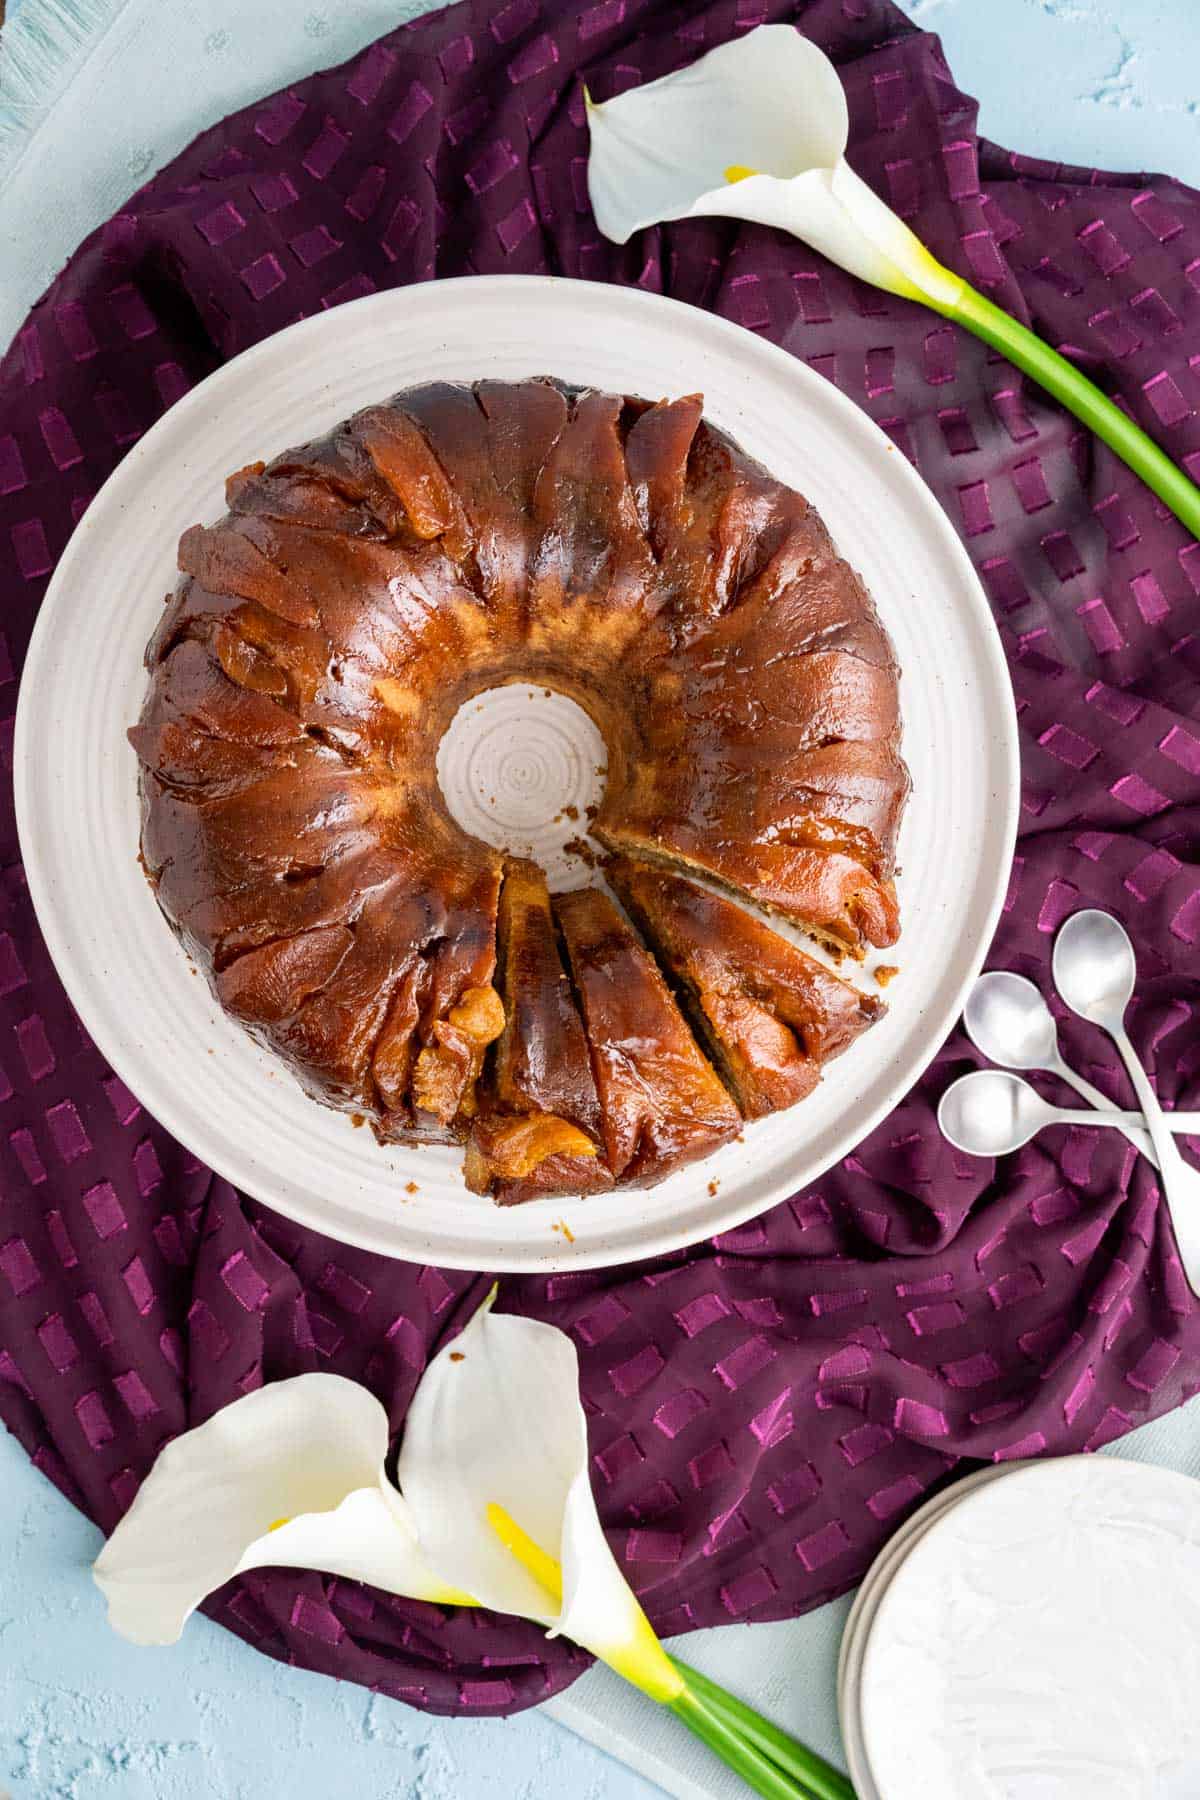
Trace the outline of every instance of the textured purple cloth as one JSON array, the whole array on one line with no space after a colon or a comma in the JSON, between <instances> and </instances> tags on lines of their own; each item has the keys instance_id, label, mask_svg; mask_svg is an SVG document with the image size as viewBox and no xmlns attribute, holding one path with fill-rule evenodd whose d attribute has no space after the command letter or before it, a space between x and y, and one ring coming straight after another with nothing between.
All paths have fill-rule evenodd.
<instances>
[{"instance_id":1,"label":"textured purple cloth","mask_svg":"<svg viewBox=\"0 0 1200 1800\"><path fill-rule=\"evenodd\" d=\"M122 454L167 406L229 356L315 309L436 274L549 271L661 290L766 335L837 383L913 457L963 535L993 600L1019 700L1025 785L1020 850L992 961L1046 980L1050 934L1080 902L1111 906L1135 937L1143 979L1131 1030L1168 1101L1197 1104L1200 912L1199 547L1104 450L975 341L914 306L875 293L768 229L712 220L647 232L622 250L601 241L587 207L581 75L603 99L767 20L794 19L838 60L850 95L852 161L935 249L1100 378L1178 459L1200 458L1200 197L1172 182L1034 165L977 139L974 105L954 88L937 45L883 0L721 0L717 3L472 1L392 34L353 61L217 125L86 242L38 306L0 370L0 543L7 716L36 608L74 522ZM903 1515L960 1461L1097 1447L1200 1386L1200 1321L1150 1169L1115 1132L1053 1132L997 1167L954 1156L936 1133L933 1103L973 1057L960 1034L888 1122L814 1188L716 1242L649 1266L504 1283L502 1303L570 1329L580 1349L598 1500L617 1552L660 1630L781 1617L818 1604L856 1580ZM165 1440L261 1382L319 1367L365 1381L386 1401L396 1431L427 1356L470 1315L488 1279L386 1262L295 1228L218 1181L146 1116L81 1032L41 945L24 885L6 792L0 948L0 1414L42 1469L107 1529L117 1521ZM442 1711L500 1712L537 1702L572 1679L586 1659L528 1625L468 1611L450 1615L310 1574L248 1575L213 1600L212 1615L268 1652ZM1105 1038L1067 1020L1066 1051L1115 1095L1123 1093Z\"/></svg>"}]
</instances>

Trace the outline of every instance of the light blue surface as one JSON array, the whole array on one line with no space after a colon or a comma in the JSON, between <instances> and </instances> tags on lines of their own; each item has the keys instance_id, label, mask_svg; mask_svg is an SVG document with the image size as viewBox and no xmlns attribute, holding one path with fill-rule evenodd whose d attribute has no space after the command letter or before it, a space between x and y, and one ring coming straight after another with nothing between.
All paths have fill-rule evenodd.
<instances>
[{"instance_id":1,"label":"light blue surface","mask_svg":"<svg viewBox=\"0 0 1200 1800\"><path fill-rule=\"evenodd\" d=\"M649 1800L648 1784L556 1726L531 1715L496 1723L433 1720L358 1689L279 1667L200 1618L172 1652L135 1651L110 1635L87 1571L100 1537L30 1466L12 1440L0 1436L0 1784L17 1800L303 1800L354 1794L357 1800L469 1800L488 1793L500 1800ZM1086 164L1168 170L1200 186L1200 105L1193 97L1200 38L1200 0L909 0L912 17L940 34L957 81L980 99L982 131L1011 148ZM306 17L306 30L319 39L333 16L357 11L351 0L332 0Z\"/></svg>"}]
</instances>

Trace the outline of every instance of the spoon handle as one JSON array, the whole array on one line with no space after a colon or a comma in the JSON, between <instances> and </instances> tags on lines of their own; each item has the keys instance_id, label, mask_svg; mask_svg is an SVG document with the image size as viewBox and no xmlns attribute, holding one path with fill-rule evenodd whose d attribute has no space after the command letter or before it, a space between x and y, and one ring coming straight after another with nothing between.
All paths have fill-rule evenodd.
<instances>
[{"instance_id":1,"label":"spoon handle","mask_svg":"<svg viewBox=\"0 0 1200 1800\"><path fill-rule=\"evenodd\" d=\"M1101 1091L1074 1070L1059 1055L1052 1064L1053 1072L1098 1111L1107 1112L1112 1110L1111 1103ZM1158 1168L1158 1159L1152 1141L1140 1123L1136 1125L1121 1125L1120 1129L1137 1150Z\"/></svg>"},{"instance_id":2,"label":"spoon handle","mask_svg":"<svg viewBox=\"0 0 1200 1800\"><path fill-rule=\"evenodd\" d=\"M1163 1192L1168 1204L1183 1267L1193 1290L1200 1291L1200 1173L1185 1163L1175 1143L1170 1126L1142 1064L1125 1030L1119 1025L1111 1034L1128 1072L1157 1153ZM1175 1115L1177 1121L1187 1115Z\"/></svg>"},{"instance_id":3,"label":"spoon handle","mask_svg":"<svg viewBox=\"0 0 1200 1800\"><path fill-rule=\"evenodd\" d=\"M1092 1110L1054 1108L1053 1123L1083 1126L1098 1126L1118 1129L1132 1141L1137 1141L1146 1135L1140 1128L1144 1122L1149 1123L1148 1116L1138 1112L1115 1109L1106 1101ZM1167 1134L1187 1136L1200 1135L1200 1111L1172 1111L1160 1114ZM1147 1157L1158 1166L1157 1155L1148 1156L1153 1146L1147 1137Z\"/></svg>"}]
</instances>

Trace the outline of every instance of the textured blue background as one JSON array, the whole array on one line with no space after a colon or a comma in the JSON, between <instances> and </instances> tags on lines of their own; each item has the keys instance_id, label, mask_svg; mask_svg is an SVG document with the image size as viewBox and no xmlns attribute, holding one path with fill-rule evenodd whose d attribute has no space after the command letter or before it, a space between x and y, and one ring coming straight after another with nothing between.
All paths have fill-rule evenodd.
<instances>
[{"instance_id":1,"label":"textured blue background","mask_svg":"<svg viewBox=\"0 0 1200 1800\"><path fill-rule=\"evenodd\" d=\"M504 1800L536 1800L557 1793L579 1800L647 1800L655 1789L549 1722L529 1715L501 1722L431 1720L389 1701L269 1662L203 1619L194 1620L174 1652L136 1652L110 1635L87 1571L100 1537L31 1467L12 1441L0 1436L0 1800L75 1800L297 1800L354 1793L356 1800L468 1800L489 1791ZM1200 24L1197 0L908 0L911 17L940 34L957 81L980 99L982 131L1010 148L1084 164L1168 170L1200 186L1200 104L1193 97ZM353 10L353 0L332 0L326 11Z\"/></svg>"}]
</instances>

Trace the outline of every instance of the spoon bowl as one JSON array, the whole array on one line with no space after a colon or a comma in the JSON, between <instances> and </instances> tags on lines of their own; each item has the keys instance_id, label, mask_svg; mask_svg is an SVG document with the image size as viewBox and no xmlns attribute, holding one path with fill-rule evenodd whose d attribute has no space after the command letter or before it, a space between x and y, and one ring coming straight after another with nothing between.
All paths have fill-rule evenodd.
<instances>
[{"instance_id":1,"label":"spoon bowl","mask_svg":"<svg viewBox=\"0 0 1200 1800\"><path fill-rule=\"evenodd\" d=\"M971 1155L998 1157L1019 1148L1054 1118L1055 1112L1021 1076L999 1069L977 1070L958 1079L943 1093L938 1110L938 1122L943 1135L956 1147Z\"/></svg>"},{"instance_id":2,"label":"spoon bowl","mask_svg":"<svg viewBox=\"0 0 1200 1800\"><path fill-rule=\"evenodd\" d=\"M1052 967L1055 984L1067 1005L1080 1016L1112 1032L1119 1031L1135 985L1136 961L1132 943L1120 921L1104 911L1089 909L1075 913L1063 925L1054 944Z\"/></svg>"},{"instance_id":3,"label":"spoon bowl","mask_svg":"<svg viewBox=\"0 0 1200 1800\"><path fill-rule=\"evenodd\" d=\"M943 1094L938 1110L938 1124L944 1136L961 1151L980 1157L998 1157L1020 1148L1038 1132L1051 1124L1119 1129L1128 1135L1141 1123L1139 1114L1126 1111L1065 1109L1050 1104L1018 1074L996 1069L974 1071L959 1078ZM1165 1129L1189 1135L1200 1129L1200 1113L1180 1112L1168 1116Z\"/></svg>"},{"instance_id":4,"label":"spoon bowl","mask_svg":"<svg viewBox=\"0 0 1200 1800\"><path fill-rule=\"evenodd\" d=\"M992 1062L1003 1068L1051 1073L1072 1088L1094 1108L1109 1110L1108 1098L1064 1061L1059 1048L1056 1023L1040 990L1028 979L1009 971L992 971L979 976L964 1010L964 1024L975 1046ZM1146 1132L1136 1124L1123 1127L1130 1142L1157 1166L1157 1154Z\"/></svg>"},{"instance_id":5,"label":"spoon bowl","mask_svg":"<svg viewBox=\"0 0 1200 1800\"><path fill-rule=\"evenodd\" d=\"M1025 1070L1054 1068L1058 1060L1057 1028L1046 1001L1035 985L1024 977L1008 971L990 971L978 977L964 1011L964 1024L974 1044L989 1061L1003 1068Z\"/></svg>"},{"instance_id":6,"label":"spoon bowl","mask_svg":"<svg viewBox=\"0 0 1200 1800\"><path fill-rule=\"evenodd\" d=\"M1085 910L1071 916L1059 932L1053 951L1053 975L1062 998L1072 1010L1109 1033L1124 1063L1153 1145L1183 1267L1195 1292L1200 1290L1200 1173L1182 1159L1171 1132L1180 1125L1180 1114L1166 1115L1123 1023L1132 994L1136 977L1136 958L1130 939L1118 919L1098 910Z\"/></svg>"}]
</instances>

